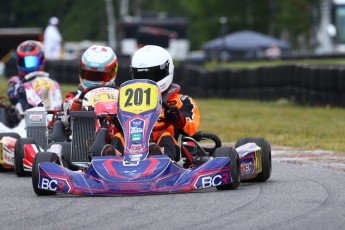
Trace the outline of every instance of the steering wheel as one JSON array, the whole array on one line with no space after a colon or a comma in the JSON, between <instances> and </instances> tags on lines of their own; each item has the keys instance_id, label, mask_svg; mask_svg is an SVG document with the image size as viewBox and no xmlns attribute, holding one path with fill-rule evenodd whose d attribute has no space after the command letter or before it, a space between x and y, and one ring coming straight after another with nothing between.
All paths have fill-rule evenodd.
<instances>
[{"instance_id":1,"label":"steering wheel","mask_svg":"<svg viewBox=\"0 0 345 230\"><path fill-rule=\"evenodd\" d=\"M24 76L26 77L24 77L26 81L28 81L38 76L45 77L49 77L50 74L46 72L42 71L35 71L30 73L26 75Z\"/></svg>"}]
</instances>

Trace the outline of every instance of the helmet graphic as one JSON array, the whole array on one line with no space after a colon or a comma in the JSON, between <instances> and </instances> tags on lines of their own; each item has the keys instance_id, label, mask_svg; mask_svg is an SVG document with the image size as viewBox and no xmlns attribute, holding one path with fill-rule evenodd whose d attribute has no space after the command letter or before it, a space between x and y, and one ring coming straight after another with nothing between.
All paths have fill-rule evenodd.
<instances>
[{"instance_id":1,"label":"helmet graphic","mask_svg":"<svg viewBox=\"0 0 345 230\"><path fill-rule=\"evenodd\" d=\"M116 56L113 50L109 47L97 45L93 45L86 50L82 56L80 64L80 81L81 85L85 88L92 87L90 86L104 85L110 82L114 82L117 74L118 68L118 61Z\"/></svg>"},{"instance_id":2,"label":"helmet graphic","mask_svg":"<svg viewBox=\"0 0 345 230\"><path fill-rule=\"evenodd\" d=\"M28 74L35 71L43 71L45 62L44 51L43 46L41 42L32 40L28 40L21 43L16 50L17 68L20 76L23 77Z\"/></svg>"}]
</instances>

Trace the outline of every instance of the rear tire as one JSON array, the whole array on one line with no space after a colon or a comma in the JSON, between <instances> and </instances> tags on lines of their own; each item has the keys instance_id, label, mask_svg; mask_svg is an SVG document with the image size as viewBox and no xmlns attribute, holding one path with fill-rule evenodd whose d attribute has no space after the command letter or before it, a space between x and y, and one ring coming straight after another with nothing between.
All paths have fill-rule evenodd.
<instances>
[{"instance_id":1,"label":"rear tire","mask_svg":"<svg viewBox=\"0 0 345 230\"><path fill-rule=\"evenodd\" d=\"M220 147L215 150L214 154L214 158L221 157L226 157L230 158L230 174L232 178L232 183L223 185L215 186L219 190L233 190L237 188L240 184L240 166L239 157L237 152L235 148L231 147Z\"/></svg>"},{"instance_id":2,"label":"rear tire","mask_svg":"<svg viewBox=\"0 0 345 230\"><path fill-rule=\"evenodd\" d=\"M38 167L40 163L47 162L53 162L58 163L59 161L59 159L56 153L48 152L39 152L36 156L34 162L32 170L32 182L33 188L36 194L39 196L55 195L57 193L54 191L45 190L38 188L39 178L39 169Z\"/></svg>"},{"instance_id":3,"label":"rear tire","mask_svg":"<svg viewBox=\"0 0 345 230\"><path fill-rule=\"evenodd\" d=\"M271 148L269 143L266 139L262 138L241 138L236 142L235 147L236 148L245 144L250 143L256 143L262 150L262 171L255 178L247 180L247 181L252 182L265 182L270 178L272 169L271 156Z\"/></svg>"},{"instance_id":4,"label":"rear tire","mask_svg":"<svg viewBox=\"0 0 345 230\"><path fill-rule=\"evenodd\" d=\"M0 133L0 138L5 137L3 136L7 136L17 139L21 138L21 137L18 133L12 132L8 132L10 133Z\"/></svg>"},{"instance_id":5,"label":"rear tire","mask_svg":"<svg viewBox=\"0 0 345 230\"><path fill-rule=\"evenodd\" d=\"M14 157L14 170L17 176L19 177L28 176L29 174L29 172L24 171L23 161L24 157L24 145L27 144L35 144L38 149L39 149L39 147L34 140L35 139L29 138L19 138L16 142L15 146Z\"/></svg>"}]
</instances>

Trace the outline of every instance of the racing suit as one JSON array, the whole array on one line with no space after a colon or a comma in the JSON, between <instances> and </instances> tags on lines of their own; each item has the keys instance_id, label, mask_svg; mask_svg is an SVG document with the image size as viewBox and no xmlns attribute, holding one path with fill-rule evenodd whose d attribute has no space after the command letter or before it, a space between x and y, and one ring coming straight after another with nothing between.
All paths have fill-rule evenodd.
<instances>
[{"instance_id":1,"label":"racing suit","mask_svg":"<svg viewBox=\"0 0 345 230\"><path fill-rule=\"evenodd\" d=\"M20 104L23 111L31 107L30 106L28 102L24 85L25 82L29 82L33 80L34 78L29 79L31 80L26 80L25 77L13 76L8 80L8 87L7 94L11 104L15 107L18 103ZM51 79L56 81L57 80L53 77L49 75Z\"/></svg>"},{"instance_id":2,"label":"racing suit","mask_svg":"<svg viewBox=\"0 0 345 230\"><path fill-rule=\"evenodd\" d=\"M26 98L26 95L24 85L25 79L23 78L20 79L18 76L13 76L9 79L8 83L8 87L7 94L11 104L15 106L18 103L20 103L24 111L28 106L28 102Z\"/></svg>"},{"instance_id":3,"label":"racing suit","mask_svg":"<svg viewBox=\"0 0 345 230\"><path fill-rule=\"evenodd\" d=\"M165 130L152 132L150 141L152 141L164 148L163 152L167 155L173 160L178 160L178 155L180 152L180 148L177 142L177 138L179 134L190 136L194 135L198 129L200 124L200 115L199 110L194 100L190 97L186 95L178 94L180 90L180 86L176 84L172 84L169 89L162 93L163 102L165 102L170 106L177 107L180 114L179 119L169 125ZM124 152L124 140L122 132L118 132L113 138L111 143L115 149L122 153ZM166 109L163 105L160 118L166 118ZM157 120L156 125L161 124L160 119Z\"/></svg>"}]
</instances>

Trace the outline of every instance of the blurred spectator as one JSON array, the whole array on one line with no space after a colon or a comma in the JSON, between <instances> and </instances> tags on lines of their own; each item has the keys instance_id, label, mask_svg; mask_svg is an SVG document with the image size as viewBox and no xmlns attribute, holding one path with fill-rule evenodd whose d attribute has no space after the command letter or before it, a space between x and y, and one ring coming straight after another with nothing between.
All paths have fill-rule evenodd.
<instances>
[{"instance_id":1,"label":"blurred spectator","mask_svg":"<svg viewBox=\"0 0 345 230\"><path fill-rule=\"evenodd\" d=\"M63 39L61 34L58 28L59 20L57 17L51 17L49 21L49 23L45 30L44 35L44 39L45 55L47 60L58 60L62 58L63 50Z\"/></svg>"},{"instance_id":2,"label":"blurred spectator","mask_svg":"<svg viewBox=\"0 0 345 230\"><path fill-rule=\"evenodd\" d=\"M271 59L276 59L281 57L281 50L278 46L274 45L272 45L272 46L265 50L265 57Z\"/></svg>"}]
</instances>

